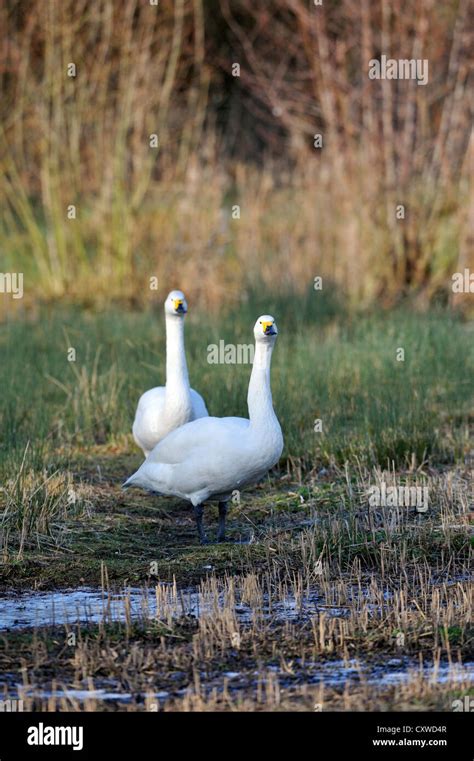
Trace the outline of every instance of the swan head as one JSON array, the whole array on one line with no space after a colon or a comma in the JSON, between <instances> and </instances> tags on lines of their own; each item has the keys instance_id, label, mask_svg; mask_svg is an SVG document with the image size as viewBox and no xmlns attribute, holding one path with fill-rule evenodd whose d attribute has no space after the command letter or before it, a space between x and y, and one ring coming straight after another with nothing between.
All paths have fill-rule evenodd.
<instances>
[{"instance_id":1,"label":"swan head","mask_svg":"<svg viewBox=\"0 0 474 761\"><path fill-rule=\"evenodd\" d=\"M187 312L188 309L186 299L182 291L178 290L172 290L167 296L164 304L165 314L176 316L184 316Z\"/></svg>"},{"instance_id":2,"label":"swan head","mask_svg":"<svg viewBox=\"0 0 474 761\"><path fill-rule=\"evenodd\" d=\"M273 343L278 335L278 331L275 320L271 315L262 315L257 320L254 327L254 334L256 341L261 341L266 343L270 342Z\"/></svg>"}]
</instances>

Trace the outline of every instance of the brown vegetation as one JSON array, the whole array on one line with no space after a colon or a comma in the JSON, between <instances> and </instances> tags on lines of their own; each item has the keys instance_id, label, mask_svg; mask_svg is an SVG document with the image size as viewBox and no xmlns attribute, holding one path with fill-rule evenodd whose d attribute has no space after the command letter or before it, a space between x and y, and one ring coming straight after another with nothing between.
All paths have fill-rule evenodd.
<instances>
[{"instance_id":1,"label":"brown vegetation","mask_svg":"<svg viewBox=\"0 0 474 761\"><path fill-rule=\"evenodd\" d=\"M316 274L326 275L354 300L394 299L406 293L449 297L451 272L470 265L468 226L470 105L468 79L472 33L467 0L440 5L412 0L407 5L378 0L313 7L302 0L217 1L187 0L155 6L136 0L119 3L63 0L8 0L0 11L4 34L0 57L3 126L0 135L1 202L5 212L2 228L3 269L27 272L26 300L63 297L96 303L119 297L144 303L149 297L149 278L154 275L167 284L175 280L208 308L220 303L223 291L237 298L256 276L266 285L306 290ZM396 58L428 58L429 82L424 87L411 80L369 80L369 60L382 54ZM241 219L231 218L232 204L240 205ZM67 219L68 205L75 204L77 219ZM322 134L323 148L313 147L314 134ZM405 220L395 217L399 204L405 205ZM232 63L240 63L240 77L232 77ZM76 77L68 77L68 63L76 64ZM158 135L159 148L149 147L152 134Z\"/></svg>"}]
</instances>

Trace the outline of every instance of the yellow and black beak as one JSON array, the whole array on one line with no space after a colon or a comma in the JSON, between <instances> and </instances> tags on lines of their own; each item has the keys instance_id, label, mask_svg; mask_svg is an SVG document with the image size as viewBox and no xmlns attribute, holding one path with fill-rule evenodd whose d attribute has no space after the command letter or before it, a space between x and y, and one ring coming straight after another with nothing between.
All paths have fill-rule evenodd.
<instances>
[{"instance_id":1,"label":"yellow and black beak","mask_svg":"<svg viewBox=\"0 0 474 761\"><path fill-rule=\"evenodd\" d=\"M186 309L184 305L184 301L181 299L174 299L173 302L175 311L179 314L185 314L187 310Z\"/></svg>"},{"instance_id":2,"label":"yellow and black beak","mask_svg":"<svg viewBox=\"0 0 474 761\"><path fill-rule=\"evenodd\" d=\"M262 328L265 335L275 335L276 333L273 322L262 322Z\"/></svg>"}]
</instances>

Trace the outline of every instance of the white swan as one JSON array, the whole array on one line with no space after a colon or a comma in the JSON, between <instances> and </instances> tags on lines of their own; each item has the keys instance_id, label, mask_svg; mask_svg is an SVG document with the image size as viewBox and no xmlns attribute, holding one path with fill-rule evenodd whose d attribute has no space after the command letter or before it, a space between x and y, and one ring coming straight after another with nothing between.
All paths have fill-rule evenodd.
<instances>
[{"instance_id":1,"label":"white swan","mask_svg":"<svg viewBox=\"0 0 474 761\"><path fill-rule=\"evenodd\" d=\"M174 495L190 501L194 508L199 538L204 544L207 540L202 526L203 502L216 499L219 503L219 518L218 541L224 541L227 504L232 492L260 480L279 459L283 449L283 438L281 428L273 408L270 384L270 371L271 357L278 330L272 316L264 315L257 320L254 329L256 343L254 360L247 397L249 414L249 419L234 417L208 417L190 422L171 433L156 446L138 470L124 483L124 487L135 486L166 495Z\"/></svg>"},{"instance_id":2,"label":"white swan","mask_svg":"<svg viewBox=\"0 0 474 761\"><path fill-rule=\"evenodd\" d=\"M208 416L208 412L203 399L197 392L190 388L184 346L184 317L187 312L187 305L185 297L181 291L173 290L168 295L164 303L166 326L166 386L153 388L145 392L139 400L132 429L135 441L147 457L153 448L170 432L189 421Z\"/></svg>"}]
</instances>

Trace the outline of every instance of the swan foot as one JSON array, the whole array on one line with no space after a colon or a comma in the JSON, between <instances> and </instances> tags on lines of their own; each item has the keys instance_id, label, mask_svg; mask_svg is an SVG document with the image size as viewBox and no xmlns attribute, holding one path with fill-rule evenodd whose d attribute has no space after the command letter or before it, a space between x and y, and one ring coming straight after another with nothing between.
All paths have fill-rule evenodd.
<instances>
[{"instance_id":1,"label":"swan foot","mask_svg":"<svg viewBox=\"0 0 474 761\"><path fill-rule=\"evenodd\" d=\"M219 513L219 521L217 538L217 542L221 543L226 541L225 534L225 523L228 506L228 502L223 501L218 503Z\"/></svg>"},{"instance_id":2,"label":"swan foot","mask_svg":"<svg viewBox=\"0 0 474 761\"><path fill-rule=\"evenodd\" d=\"M194 507L194 514L196 522L197 530L199 539L201 544L208 544L209 542L205 533L203 526L203 505L201 504Z\"/></svg>"}]
</instances>

